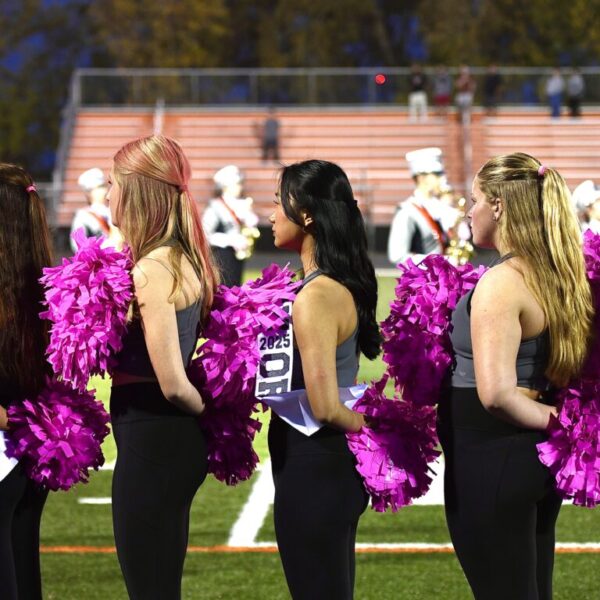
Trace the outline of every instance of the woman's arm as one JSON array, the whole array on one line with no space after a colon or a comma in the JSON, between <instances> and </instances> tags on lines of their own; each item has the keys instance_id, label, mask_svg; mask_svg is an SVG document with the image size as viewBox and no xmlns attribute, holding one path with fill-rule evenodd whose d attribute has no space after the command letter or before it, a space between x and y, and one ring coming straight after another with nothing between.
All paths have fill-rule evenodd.
<instances>
[{"instance_id":1,"label":"woman's arm","mask_svg":"<svg viewBox=\"0 0 600 600\"><path fill-rule=\"evenodd\" d=\"M154 260L141 259L133 270L133 276L136 296L140 309L146 345L152 365L162 392L168 400L183 410L192 414L198 415L204 410L204 403L199 393L187 378L181 354L174 303L169 300L173 284L173 276L164 266Z\"/></svg>"},{"instance_id":2,"label":"woman's arm","mask_svg":"<svg viewBox=\"0 0 600 600\"><path fill-rule=\"evenodd\" d=\"M311 409L316 419L344 431L358 431L364 424L363 416L347 408L340 402L336 372L336 349L338 341L338 320L337 315L341 313L339 298L325 290L315 282L301 291L293 305L293 324L294 334L301 357L305 384Z\"/></svg>"},{"instance_id":3,"label":"woman's arm","mask_svg":"<svg viewBox=\"0 0 600 600\"><path fill-rule=\"evenodd\" d=\"M483 405L491 414L521 427L542 430L546 428L551 414L556 414L556 409L531 399L517 387L516 360L522 336L522 331L520 318L523 306L523 284L518 274L507 269L492 269L479 282L473 295L471 309L471 334L473 350L475 376L478 394Z\"/></svg>"},{"instance_id":4,"label":"woman's arm","mask_svg":"<svg viewBox=\"0 0 600 600\"><path fill-rule=\"evenodd\" d=\"M8 430L8 417L6 409L4 407L0 406L0 430Z\"/></svg>"}]
</instances>

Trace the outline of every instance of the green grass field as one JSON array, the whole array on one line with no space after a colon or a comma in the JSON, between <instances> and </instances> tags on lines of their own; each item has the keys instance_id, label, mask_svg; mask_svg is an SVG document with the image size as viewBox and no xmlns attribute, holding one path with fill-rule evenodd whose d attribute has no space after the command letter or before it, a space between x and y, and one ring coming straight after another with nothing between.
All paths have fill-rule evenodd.
<instances>
[{"instance_id":1,"label":"green grass field","mask_svg":"<svg viewBox=\"0 0 600 600\"><path fill-rule=\"evenodd\" d=\"M45 552L42 557L45 598L52 600L123 600L127 598L115 553L100 551L113 546L110 504L83 504L79 501L86 498L105 498L110 496L112 471L104 470L92 474L89 484L77 486L72 492L51 493L44 513L42 525L42 543L45 548L61 546L98 548L97 552ZM472 598L454 554L433 553L369 553L357 555L356 599L361 600L459 600ZM204 600L238 598L265 600L289 598L277 553L190 552L187 557L183 582L183 598ZM210 547L227 544L230 531L250 493L255 479L230 488L209 477L196 496L191 515L190 546ZM415 506L406 508L395 514L377 514L368 508L359 525L358 541L365 543L449 543L442 506ZM556 558L555 595L556 600L583 600L600 598L600 561L597 554L558 554ZM600 512L565 505L559 519L556 539L561 542L600 542ZM380 308L378 317L383 318L393 291L394 280L380 279ZM359 378L365 381L380 375L383 369L380 360L370 363L363 358ZM273 542L275 540L270 512L258 534L257 541ZM266 426L258 437L256 447L261 459L267 459ZM109 381L95 380L93 384L104 401L108 401ZM109 436L104 447L107 461L112 461L116 454L113 440Z\"/></svg>"}]
</instances>

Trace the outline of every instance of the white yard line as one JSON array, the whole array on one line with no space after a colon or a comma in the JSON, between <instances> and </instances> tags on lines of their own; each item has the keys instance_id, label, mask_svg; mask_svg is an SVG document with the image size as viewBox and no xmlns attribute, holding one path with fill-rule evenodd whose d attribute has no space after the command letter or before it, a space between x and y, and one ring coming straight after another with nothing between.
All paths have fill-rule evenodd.
<instances>
[{"instance_id":1,"label":"white yard line","mask_svg":"<svg viewBox=\"0 0 600 600\"><path fill-rule=\"evenodd\" d=\"M111 497L83 497L78 499L78 503L81 504L98 505L102 505L111 504Z\"/></svg>"},{"instance_id":2,"label":"white yard line","mask_svg":"<svg viewBox=\"0 0 600 600\"><path fill-rule=\"evenodd\" d=\"M274 488L271 470L270 460L266 460L257 476L251 492L237 520L231 529L229 539L226 545L234 547L249 547L254 545L256 537L268 513L270 507L273 501L274 493Z\"/></svg>"}]
</instances>

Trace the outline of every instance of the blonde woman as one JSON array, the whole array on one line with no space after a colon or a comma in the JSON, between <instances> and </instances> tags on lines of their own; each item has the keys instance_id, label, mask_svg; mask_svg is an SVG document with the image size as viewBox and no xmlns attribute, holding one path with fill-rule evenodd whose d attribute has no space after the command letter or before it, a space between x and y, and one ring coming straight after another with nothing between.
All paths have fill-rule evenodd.
<instances>
[{"instance_id":1,"label":"blonde woman","mask_svg":"<svg viewBox=\"0 0 600 600\"><path fill-rule=\"evenodd\" d=\"M581 369L590 337L593 312L590 288L586 279L580 232L565 182L558 173L527 154L517 153L491 159L479 170L472 187L473 205L469 213L475 245L497 249L502 258L480 280L475 289L461 300L454 311L452 339L456 359L450 392L441 404L439 431L446 458L445 490L446 516L455 551L477 600L546 600L551 598L555 523L562 503L553 486L553 477L537 458L536 444L542 441L551 415L556 414L551 390L564 384Z\"/></svg>"},{"instance_id":2,"label":"blonde woman","mask_svg":"<svg viewBox=\"0 0 600 600\"><path fill-rule=\"evenodd\" d=\"M137 600L178 599L188 538L189 511L194 495L206 476L206 444L197 419L204 409L203 400L186 376L186 368L193 353L202 319L209 311L218 279L196 209L187 190L191 172L189 162L176 142L166 137L154 136L127 143L116 155L110 175L108 197L113 221L120 229L133 254L135 298L132 318L112 381L111 414L118 453L113 480L113 521L118 556L130 598Z\"/></svg>"}]
</instances>

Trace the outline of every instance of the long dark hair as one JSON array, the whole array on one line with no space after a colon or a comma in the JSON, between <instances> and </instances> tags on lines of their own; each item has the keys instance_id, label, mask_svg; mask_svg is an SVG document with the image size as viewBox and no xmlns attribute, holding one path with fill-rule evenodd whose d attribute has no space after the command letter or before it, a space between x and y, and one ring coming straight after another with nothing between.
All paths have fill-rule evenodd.
<instances>
[{"instance_id":1,"label":"long dark hair","mask_svg":"<svg viewBox=\"0 0 600 600\"><path fill-rule=\"evenodd\" d=\"M310 215L313 221L307 228L315 239L315 261L318 268L326 275L342 284L351 292L357 309L359 322L358 344L361 352L369 359L375 358L380 352L381 336L376 319L377 283L374 268L367 252L367 242L364 222L345 172L336 164L321 160L310 160L283 167L280 177L280 191L282 207L289 220L304 228L303 212Z\"/></svg>"},{"instance_id":2,"label":"long dark hair","mask_svg":"<svg viewBox=\"0 0 600 600\"><path fill-rule=\"evenodd\" d=\"M50 266L52 261L49 232L42 201L33 187L33 180L21 167L0 162L0 287L2 291L0 295L0 381L11 391L23 397L36 394L41 390L48 367L44 356L47 343L47 325L38 316L42 308L43 289L38 281L44 267Z\"/></svg>"}]
</instances>

